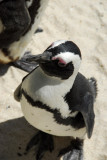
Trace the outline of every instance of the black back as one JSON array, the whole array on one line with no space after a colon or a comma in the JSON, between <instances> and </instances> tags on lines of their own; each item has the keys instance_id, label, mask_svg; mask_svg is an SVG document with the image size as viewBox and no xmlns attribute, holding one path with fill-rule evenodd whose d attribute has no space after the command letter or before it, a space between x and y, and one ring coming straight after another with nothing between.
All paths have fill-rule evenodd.
<instances>
[{"instance_id":1,"label":"black back","mask_svg":"<svg viewBox=\"0 0 107 160\"><path fill-rule=\"evenodd\" d=\"M50 52L52 52L53 56L57 55L58 53L60 53L60 52L73 52L75 54L79 55L81 59L81 52L77 45L73 42L72 41L66 41L65 43L62 43L59 45L53 48L50 48L51 46L48 47L46 50ZM50 49L49 49L50 48Z\"/></svg>"}]
</instances>

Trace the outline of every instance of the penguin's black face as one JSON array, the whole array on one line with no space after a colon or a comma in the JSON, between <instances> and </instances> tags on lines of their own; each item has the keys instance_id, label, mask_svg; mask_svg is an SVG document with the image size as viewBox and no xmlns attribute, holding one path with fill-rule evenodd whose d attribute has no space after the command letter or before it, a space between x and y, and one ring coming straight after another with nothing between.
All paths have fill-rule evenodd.
<instances>
[{"instance_id":1,"label":"penguin's black face","mask_svg":"<svg viewBox=\"0 0 107 160\"><path fill-rule=\"evenodd\" d=\"M62 41L57 41L53 43L46 49L42 55L39 55L31 60L36 61L38 61L40 66L44 72L48 75L58 77L62 79L67 79L76 71L78 71L80 65L81 59L81 54L79 48L73 42L69 41L68 41L60 40Z\"/></svg>"},{"instance_id":2,"label":"penguin's black face","mask_svg":"<svg viewBox=\"0 0 107 160\"><path fill-rule=\"evenodd\" d=\"M60 77L62 79L66 79L70 77L71 74L72 76L74 69L74 67L71 61L70 63L66 65L67 64L60 62L63 60L55 59L57 60L53 60L49 62L43 63L41 63L39 64L42 69L46 74L51 76Z\"/></svg>"}]
</instances>

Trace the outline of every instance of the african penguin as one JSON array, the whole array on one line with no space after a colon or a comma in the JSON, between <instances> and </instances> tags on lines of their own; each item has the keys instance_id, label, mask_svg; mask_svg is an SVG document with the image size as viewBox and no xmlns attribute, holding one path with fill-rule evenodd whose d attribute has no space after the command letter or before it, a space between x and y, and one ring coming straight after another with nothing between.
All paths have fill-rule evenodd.
<instances>
[{"instance_id":1,"label":"african penguin","mask_svg":"<svg viewBox=\"0 0 107 160\"><path fill-rule=\"evenodd\" d=\"M27 46L30 41L32 37L32 36L37 28L41 18L47 5L49 0L17 0L13 1L13 0L6 1L2 0L4 1L0 1L0 63L7 64L5 63L13 62L21 58L25 51ZM20 65L22 64L18 64L16 65ZM27 66L26 69L27 71Z\"/></svg>"},{"instance_id":2,"label":"african penguin","mask_svg":"<svg viewBox=\"0 0 107 160\"><path fill-rule=\"evenodd\" d=\"M22 82L16 90L14 96L17 101L20 101L23 113L26 119L30 124L38 129L43 133L48 133L49 135L62 136L69 136L74 138L74 139L78 138L81 140L83 140L86 133L87 133L89 139L91 137L94 125L94 111L93 107L95 99L97 95L97 90L96 81L94 78L86 79L82 74L78 72L80 65L82 59L80 50L76 44L71 41L60 40L53 43L41 54L37 56L33 56L32 58L28 58L27 61L34 62L38 62L39 64L33 71L23 78Z\"/></svg>"}]
</instances>

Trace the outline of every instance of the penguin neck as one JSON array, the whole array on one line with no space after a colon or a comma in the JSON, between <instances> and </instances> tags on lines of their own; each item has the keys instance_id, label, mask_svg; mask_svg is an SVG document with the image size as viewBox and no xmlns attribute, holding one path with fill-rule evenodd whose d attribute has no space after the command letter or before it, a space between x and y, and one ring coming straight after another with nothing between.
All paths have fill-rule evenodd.
<instances>
[{"instance_id":1,"label":"penguin neck","mask_svg":"<svg viewBox=\"0 0 107 160\"><path fill-rule=\"evenodd\" d=\"M65 95L70 91L74 83L74 81L76 77L77 73L75 71L74 74L67 79L65 80L63 80L57 77L47 75L39 66L38 68L34 70L28 78L26 78L27 82L24 87L28 92L33 99L36 100L34 99L41 101L45 104L51 107L51 105L53 109L54 109L58 108L56 109L60 110L61 114L63 117L67 117L68 113L69 115L71 111L70 112L68 105L64 100ZM74 117L76 116L77 112L76 112L71 115ZM47 101L47 97L48 99L48 104ZM29 78L30 80L30 81L28 80ZM37 94L37 96L34 95ZM29 83L29 88L28 86ZM26 88L27 85L27 90ZM39 96L39 100L38 98ZM65 107L62 107L63 106Z\"/></svg>"},{"instance_id":2,"label":"penguin neck","mask_svg":"<svg viewBox=\"0 0 107 160\"><path fill-rule=\"evenodd\" d=\"M41 67L38 67L38 70L39 72L45 80L46 82L51 83L55 85L58 85L56 84L60 85L65 86L67 91L72 88L74 82L78 72L78 70L75 70L71 76L67 79L62 79L58 77L52 76L50 76L43 71Z\"/></svg>"}]
</instances>

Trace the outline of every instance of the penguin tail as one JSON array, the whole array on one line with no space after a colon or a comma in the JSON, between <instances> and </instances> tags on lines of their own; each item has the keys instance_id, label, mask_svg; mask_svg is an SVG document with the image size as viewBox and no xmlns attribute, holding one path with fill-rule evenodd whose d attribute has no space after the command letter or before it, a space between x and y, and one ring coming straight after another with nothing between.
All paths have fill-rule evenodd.
<instances>
[{"instance_id":1,"label":"penguin tail","mask_svg":"<svg viewBox=\"0 0 107 160\"><path fill-rule=\"evenodd\" d=\"M95 98L97 97L98 91L97 84L97 80L93 77L89 78L88 80L90 84Z\"/></svg>"}]
</instances>

